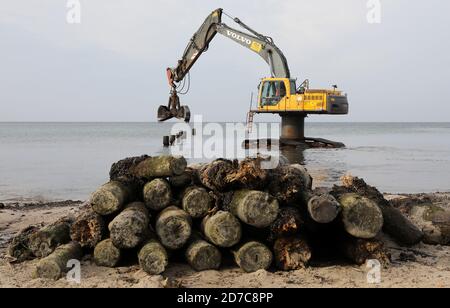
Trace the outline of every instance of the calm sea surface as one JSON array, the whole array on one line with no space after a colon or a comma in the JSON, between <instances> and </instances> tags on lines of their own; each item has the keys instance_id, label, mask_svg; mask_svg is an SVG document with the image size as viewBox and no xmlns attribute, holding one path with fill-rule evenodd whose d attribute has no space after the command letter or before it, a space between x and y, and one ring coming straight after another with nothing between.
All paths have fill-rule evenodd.
<instances>
[{"instance_id":1,"label":"calm sea surface","mask_svg":"<svg viewBox=\"0 0 450 308\"><path fill-rule=\"evenodd\" d=\"M144 123L0 123L0 201L37 199L50 200L73 199L86 199L97 186L107 181L109 168L112 163L125 157L146 154L150 155L169 154L168 150L162 147L162 136L168 134L172 124ZM396 193L406 193L450 191L450 123L309 123L306 128L308 136L327 138L332 140L344 142L347 148L334 150L316 149L303 151L292 149L282 153L292 161L304 163L313 175L316 185L329 186L338 182L340 177L347 172L362 177L385 192Z\"/></svg>"}]
</instances>

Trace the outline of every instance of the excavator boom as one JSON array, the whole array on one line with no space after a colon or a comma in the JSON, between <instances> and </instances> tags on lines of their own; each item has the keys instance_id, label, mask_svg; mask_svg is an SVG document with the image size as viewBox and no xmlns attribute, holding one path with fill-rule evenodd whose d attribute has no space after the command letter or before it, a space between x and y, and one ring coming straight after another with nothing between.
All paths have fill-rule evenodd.
<instances>
[{"instance_id":1,"label":"excavator boom","mask_svg":"<svg viewBox=\"0 0 450 308\"><path fill-rule=\"evenodd\" d=\"M188 123L189 119L181 109L176 107L179 101L177 94L177 84L183 81L195 63L208 48L210 43L218 33L230 39L244 47L258 54L269 65L271 76L279 78L290 78L290 70L286 59L281 50L276 46L271 38L260 34L252 29L237 18L232 20L252 34L249 34L232 28L222 22L223 10L218 8L210 14L191 39L176 67L167 69L167 76L169 84L172 89L172 94L169 100L168 106L160 106L158 113L158 117L159 121L165 121L173 117L180 118L184 118ZM188 110L187 106L180 107Z\"/></svg>"}]
</instances>

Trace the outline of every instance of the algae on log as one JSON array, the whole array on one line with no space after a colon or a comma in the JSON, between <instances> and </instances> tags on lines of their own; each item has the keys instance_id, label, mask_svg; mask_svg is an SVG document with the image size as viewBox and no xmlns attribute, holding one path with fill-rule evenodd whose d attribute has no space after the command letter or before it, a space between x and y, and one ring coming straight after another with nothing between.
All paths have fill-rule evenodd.
<instances>
[{"instance_id":1,"label":"algae on log","mask_svg":"<svg viewBox=\"0 0 450 308\"><path fill-rule=\"evenodd\" d=\"M185 190L182 199L182 206L185 211L193 218L202 218L206 216L212 208L214 204L213 203L213 199L208 192L204 188L198 187L190 187Z\"/></svg>"},{"instance_id":2,"label":"algae on log","mask_svg":"<svg viewBox=\"0 0 450 308\"><path fill-rule=\"evenodd\" d=\"M308 263L311 259L312 255L311 249L306 240L301 237L297 236L295 237L288 237L280 238L275 241L274 248L274 257L276 266L281 270L286 271L290 271L305 268Z\"/></svg>"},{"instance_id":3,"label":"algae on log","mask_svg":"<svg viewBox=\"0 0 450 308\"><path fill-rule=\"evenodd\" d=\"M345 230L351 235L357 238L366 239L376 238L383 226L383 216L378 206L371 200L356 194L344 194L339 197L339 201L342 206L342 220Z\"/></svg>"},{"instance_id":4,"label":"algae on log","mask_svg":"<svg viewBox=\"0 0 450 308\"><path fill-rule=\"evenodd\" d=\"M51 254L57 247L63 244L70 242L70 224L71 222L66 219L62 219L58 221L41 229L41 230L30 235L29 243L29 247L35 257L42 258L47 256Z\"/></svg>"},{"instance_id":5,"label":"algae on log","mask_svg":"<svg viewBox=\"0 0 450 308\"><path fill-rule=\"evenodd\" d=\"M43 259L40 260L37 265L34 274L35 278L41 278L57 280L61 278L64 273L70 270L68 267L68 260L80 260L82 256L82 249L80 245L75 242L71 242L71 243L58 247L53 253Z\"/></svg>"},{"instance_id":6,"label":"algae on log","mask_svg":"<svg viewBox=\"0 0 450 308\"><path fill-rule=\"evenodd\" d=\"M117 266L121 259L121 251L119 248L115 247L111 240L112 239L107 239L97 244L94 250L94 262L99 266L112 268Z\"/></svg>"},{"instance_id":7,"label":"algae on log","mask_svg":"<svg viewBox=\"0 0 450 308\"><path fill-rule=\"evenodd\" d=\"M342 178L343 187L334 187L332 193L336 198L339 194L348 193L357 193L375 202L381 210L383 214L384 222L383 230L399 243L405 245L414 245L420 242L423 237L423 232L403 215L399 210L392 206L376 188L368 185L360 178L350 176L346 176Z\"/></svg>"},{"instance_id":8,"label":"algae on log","mask_svg":"<svg viewBox=\"0 0 450 308\"><path fill-rule=\"evenodd\" d=\"M349 237L345 239L341 240L339 247L341 248L344 255L346 257L353 262L358 265L363 265L369 260L375 260L379 261L382 265L386 265L390 263L391 257L389 253L385 250L383 242L379 240L375 239L368 240L362 239L357 239Z\"/></svg>"},{"instance_id":9,"label":"algae on log","mask_svg":"<svg viewBox=\"0 0 450 308\"><path fill-rule=\"evenodd\" d=\"M289 205L296 205L303 202L305 193L310 189L306 186L310 184L305 182L306 174L298 168L291 166L281 166L275 169L269 171L269 175L268 192L273 196L280 202Z\"/></svg>"},{"instance_id":10,"label":"algae on log","mask_svg":"<svg viewBox=\"0 0 450 308\"><path fill-rule=\"evenodd\" d=\"M278 215L279 211L279 205L277 200L265 192L248 190L240 190L234 192L233 197L229 206L231 212L239 218L243 222L257 228L264 228L269 226L274 222Z\"/></svg>"},{"instance_id":11,"label":"algae on log","mask_svg":"<svg viewBox=\"0 0 450 308\"><path fill-rule=\"evenodd\" d=\"M175 250L182 248L186 244L190 237L192 232L192 221L190 216L184 211L175 206L171 206L162 211L159 215L156 220L156 232L163 246L169 249Z\"/></svg>"},{"instance_id":12,"label":"algae on log","mask_svg":"<svg viewBox=\"0 0 450 308\"><path fill-rule=\"evenodd\" d=\"M131 249L136 247L144 241L149 235L149 214L144 204L140 202L136 202L128 205L125 208L121 213L112 220L108 227L110 232L110 237L113 243L117 248L124 249Z\"/></svg>"},{"instance_id":13,"label":"algae on log","mask_svg":"<svg viewBox=\"0 0 450 308\"><path fill-rule=\"evenodd\" d=\"M309 215L314 221L321 224L325 224L330 223L336 219L340 212L341 208L340 204L332 195L328 194L323 194L319 195L312 196L309 200L307 206Z\"/></svg>"},{"instance_id":14,"label":"algae on log","mask_svg":"<svg viewBox=\"0 0 450 308\"><path fill-rule=\"evenodd\" d=\"M264 159L260 157L255 158L247 158L240 162L238 167L231 173L226 176L226 182L235 187L246 189L257 190L261 190L265 188L267 184L268 178L268 171L262 168L261 164L264 163Z\"/></svg>"},{"instance_id":15,"label":"algae on log","mask_svg":"<svg viewBox=\"0 0 450 308\"><path fill-rule=\"evenodd\" d=\"M162 210L170 205L172 201L172 192L169 184L166 180L162 179L155 179L144 186L143 192L144 202L148 209L158 211Z\"/></svg>"},{"instance_id":16,"label":"algae on log","mask_svg":"<svg viewBox=\"0 0 450 308\"><path fill-rule=\"evenodd\" d=\"M222 192L230 188L230 184L227 179L227 176L235 170L235 166L232 161L221 159L215 161L202 167L199 171L199 178L202 184L206 187L214 191Z\"/></svg>"},{"instance_id":17,"label":"algae on log","mask_svg":"<svg viewBox=\"0 0 450 308\"><path fill-rule=\"evenodd\" d=\"M237 244L240 240L242 235L242 230L241 225L238 219L232 214L228 212L223 211L219 211L212 215L205 217L202 222L202 230L207 240L216 245L220 247L228 248L233 246Z\"/></svg>"},{"instance_id":18,"label":"algae on log","mask_svg":"<svg viewBox=\"0 0 450 308\"><path fill-rule=\"evenodd\" d=\"M39 228L35 226L29 226L18 233L13 239L8 248L8 254L15 259L16 262L22 262L33 259L35 257L32 252L29 246L30 236L35 233L39 231Z\"/></svg>"},{"instance_id":19,"label":"algae on log","mask_svg":"<svg viewBox=\"0 0 450 308\"><path fill-rule=\"evenodd\" d=\"M155 239L150 239L143 245L138 254L138 258L140 267L147 273L151 275L158 275L164 272L169 263L167 250Z\"/></svg>"},{"instance_id":20,"label":"algae on log","mask_svg":"<svg viewBox=\"0 0 450 308\"><path fill-rule=\"evenodd\" d=\"M215 270L219 269L221 263L222 257L221 253L218 248L202 239L199 237L195 237L188 246L185 253L185 257L190 266L196 271Z\"/></svg>"},{"instance_id":21,"label":"algae on log","mask_svg":"<svg viewBox=\"0 0 450 308\"><path fill-rule=\"evenodd\" d=\"M269 268L273 260L273 256L271 251L268 247L261 243L256 241L252 241L244 244L233 250L233 253L236 264L243 270L248 273L255 272L262 269L265 270Z\"/></svg>"},{"instance_id":22,"label":"algae on log","mask_svg":"<svg viewBox=\"0 0 450 308\"><path fill-rule=\"evenodd\" d=\"M132 175L140 178L144 178L148 179L162 177L170 177L182 174L185 170L187 166L187 163L184 157L178 156L159 156L157 157L149 157L130 169Z\"/></svg>"},{"instance_id":23,"label":"algae on log","mask_svg":"<svg viewBox=\"0 0 450 308\"><path fill-rule=\"evenodd\" d=\"M281 207L278 216L275 221L271 224L270 229L270 240L272 241L279 237L283 237L297 234L303 229L304 221L301 216L299 209L292 207Z\"/></svg>"},{"instance_id":24,"label":"algae on log","mask_svg":"<svg viewBox=\"0 0 450 308\"><path fill-rule=\"evenodd\" d=\"M111 181L118 181L122 183L140 186L143 186L145 183L140 179L130 173L130 171L133 167L137 165L150 157L147 155L143 155L138 157L131 157L123 159L113 164L112 164L109 175Z\"/></svg>"},{"instance_id":25,"label":"algae on log","mask_svg":"<svg viewBox=\"0 0 450 308\"><path fill-rule=\"evenodd\" d=\"M93 248L102 240L105 235L106 231L106 225L103 217L98 214L91 209L89 209L79 215L71 226L70 231L70 236L72 240L80 243L82 248Z\"/></svg>"},{"instance_id":26,"label":"algae on log","mask_svg":"<svg viewBox=\"0 0 450 308\"><path fill-rule=\"evenodd\" d=\"M130 186L121 183L117 181L112 181L105 184L92 194L90 202L94 211L99 214L103 216L114 214L118 212L128 203L132 201L133 197L133 190Z\"/></svg>"}]
</instances>

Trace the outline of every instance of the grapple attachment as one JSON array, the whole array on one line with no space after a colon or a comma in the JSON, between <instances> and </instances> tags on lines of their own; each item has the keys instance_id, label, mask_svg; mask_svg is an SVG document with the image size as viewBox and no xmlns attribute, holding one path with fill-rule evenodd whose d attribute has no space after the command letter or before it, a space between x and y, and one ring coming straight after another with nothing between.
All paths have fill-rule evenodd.
<instances>
[{"instance_id":1,"label":"grapple attachment","mask_svg":"<svg viewBox=\"0 0 450 308\"><path fill-rule=\"evenodd\" d=\"M175 118L183 120L189 124L191 115L190 110L188 106L180 106L180 101L176 91L172 91L169 101L168 106L163 106L163 105L158 108L158 112L157 116L159 122L163 122L173 118Z\"/></svg>"}]
</instances>

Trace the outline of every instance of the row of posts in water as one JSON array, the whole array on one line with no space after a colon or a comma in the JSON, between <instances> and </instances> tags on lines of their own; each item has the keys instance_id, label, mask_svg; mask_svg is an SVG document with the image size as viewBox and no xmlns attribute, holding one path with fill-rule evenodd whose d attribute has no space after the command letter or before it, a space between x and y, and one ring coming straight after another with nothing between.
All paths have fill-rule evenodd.
<instances>
[{"instance_id":1,"label":"row of posts in water","mask_svg":"<svg viewBox=\"0 0 450 308\"><path fill-rule=\"evenodd\" d=\"M174 145L176 141L183 138L187 136L187 132L185 131L181 131L175 135L165 136L163 138L163 146L165 147L169 147ZM196 134L196 130L194 127L191 132L191 133L194 137Z\"/></svg>"}]
</instances>

